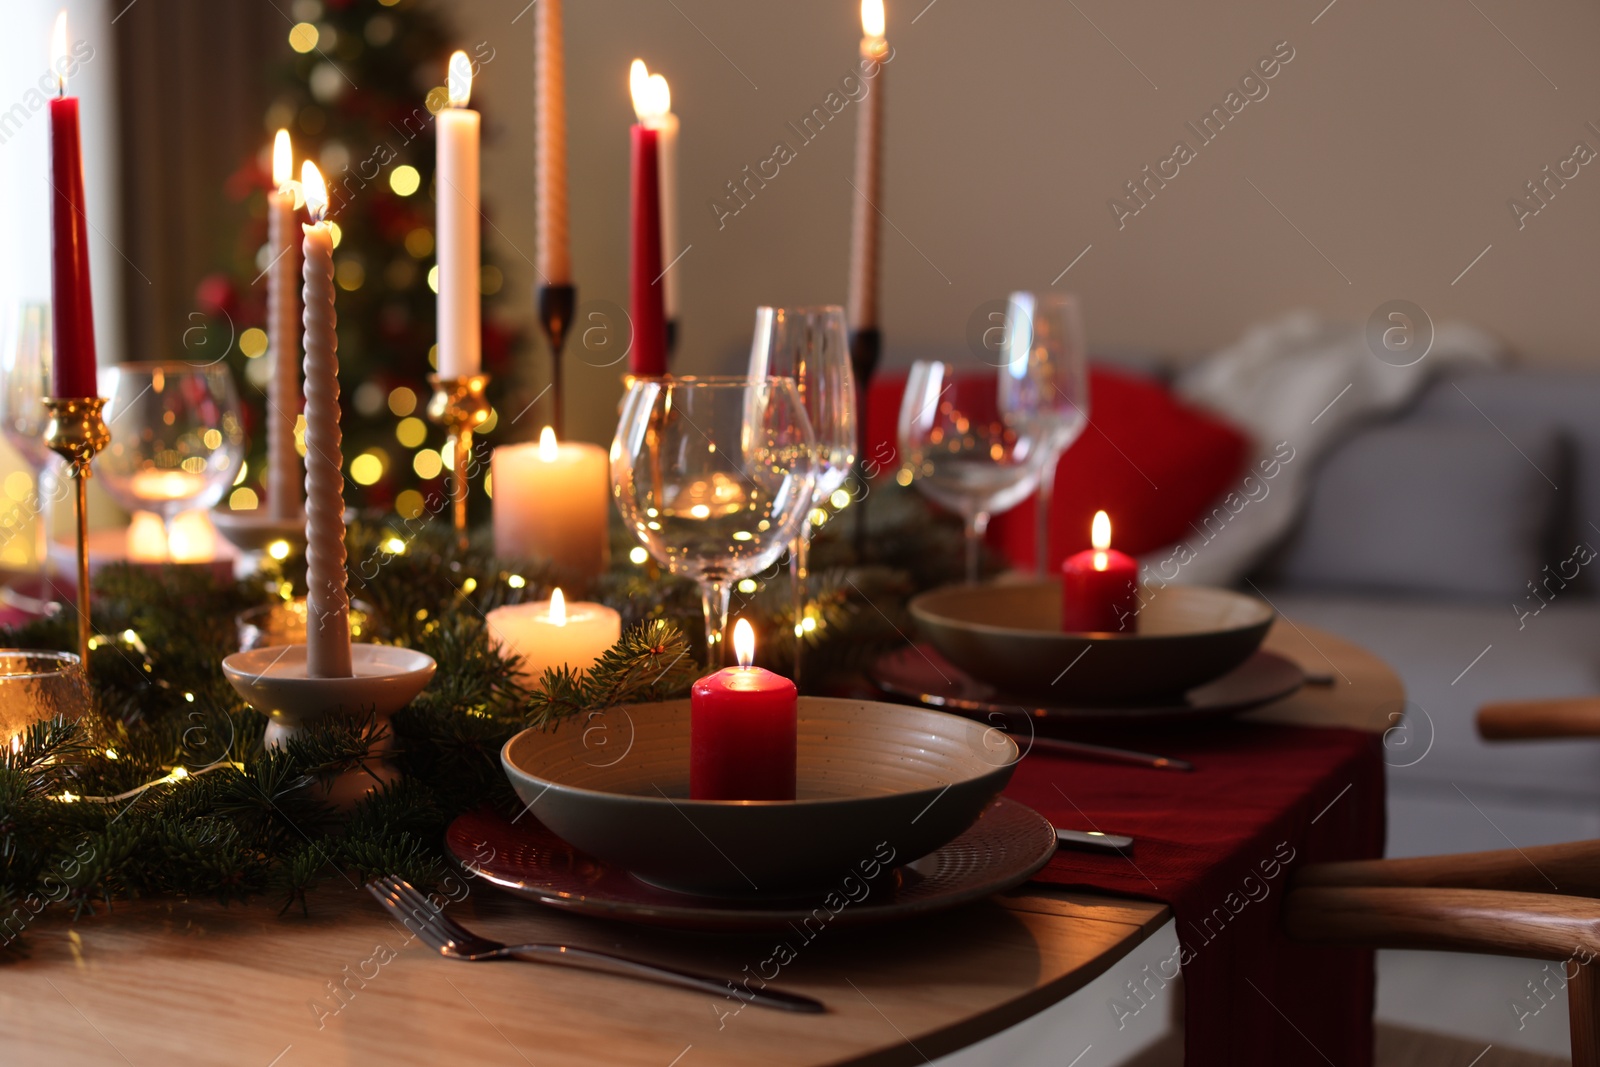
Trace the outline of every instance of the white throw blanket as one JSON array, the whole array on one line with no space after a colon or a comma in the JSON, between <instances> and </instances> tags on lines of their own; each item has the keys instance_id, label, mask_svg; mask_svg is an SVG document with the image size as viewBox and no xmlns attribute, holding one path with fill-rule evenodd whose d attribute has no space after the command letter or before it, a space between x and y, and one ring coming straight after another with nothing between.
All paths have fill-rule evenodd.
<instances>
[{"instance_id":1,"label":"white throw blanket","mask_svg":"<svg viewBox=\"0 0 1600 1067\"><path fill-rule=\"evenodd\" d=\"M1189 541L1146 557L1147 575L1190 584L1228 585L1239 581L1293 526L1320 461L1357 426L1397 412L1418 395L1435 374L1450 367L1496 363L1504 351L1500 343L1482 331L1459 321L1440 323L1426 357L1406 368L1380 361L1369 347L1363 326L1327 321L1308 311L1298 311L1250 328L1237 343L1212 355L1179 376L1175 389L1184 400L1220 415L1250 435L1256 444L1249 470L1199 523Z\"/></svg>"}]
</instances>

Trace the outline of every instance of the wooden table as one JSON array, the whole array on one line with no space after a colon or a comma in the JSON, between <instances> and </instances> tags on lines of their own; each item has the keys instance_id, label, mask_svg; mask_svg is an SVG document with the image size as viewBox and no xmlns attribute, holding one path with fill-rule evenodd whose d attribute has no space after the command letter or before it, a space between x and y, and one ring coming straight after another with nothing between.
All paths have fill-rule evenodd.
<instances>
[{"instance_id":1,"label":"wooden table","mask_svg":"<svg viewBox=\"0 0 1600 1067\"><path fill-rule=\"evenodd\" d=\"M223 1063L262 1067L383 1063L394 1067L475 1064L695 1066L708 1065L920 1064L969 1045L1057 1005L1135 950L1171 917L1164 905L1027 886L1008 896L932 918L875 929L822 934L799 950L776 984L824 999L828 1016L794 1015L751 1007L730 1015L737 1002L570 969L515 962L467 964L443 960L424 948L353 885L316 894L312 917L277 917L268 905L237 907L159 902L117 905L114 914L72 923L46 915L29 930L30 959L0 969L0 1064L133 1065ZM504 941L559 940L616 948L693 969L734 975L767 959L779 937L718 937L641 929L561 914L514 900L479 882L452 914ZM1376 657L1329 634L1280 622L1267 645L1334 679L1256 714L1262 720L1386 730L1404 698L1398 678Z\"/></svg>"}]
</instances>

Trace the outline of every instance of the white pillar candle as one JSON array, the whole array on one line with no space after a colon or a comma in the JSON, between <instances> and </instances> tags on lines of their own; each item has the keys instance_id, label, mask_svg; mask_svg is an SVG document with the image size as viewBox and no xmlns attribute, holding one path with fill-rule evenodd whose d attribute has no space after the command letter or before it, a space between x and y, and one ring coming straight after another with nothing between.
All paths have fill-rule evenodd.
<instances>
[{"instance_id":1,"label":"white pillar candle","mask_svg":"<svg viewBox=\"0 0 1600 1067\"><path fill-rule=\"evenodd\" d=\"M302 166L302 184L311 224L303 226L304 382L305 393L307 586L309 620L307 636L306 673L314 679L353 676L348 613L342 464L332 230L324 219L328 202L325 184L315 165L308 160Z\"/></svg>"},{"instance_id":2,"label":"white pillar candle","mask_svg":"<svg viewBox=\"0 0 1600 1067\"><path fill-rule=\"evenodd\" d=\"M298 518L303 512L303 473L294 438L296 417L299 413L300 335L300 307L297 277L300 273L300 258L295 233L295 195L293 187L292 147L287 130L278 130L273 151L273 191L268 194L268 247L271 260L268 268L267 325L271 374L267 394L267 501L270 518L281 521Z\"/></svg>"},{"instance_id":3,"label":"white pillar candle","mask_svg":"<svg viewBox=\"0 0 1600 1067\"><path fill-rule=\"evenodd\" d=\"M558 443L551 427L544 428L539 443L496 447L491 458L495 553L505 559L547 559L585 585L607 569L609 557L609 465L606 451L593 443Z\"/></svg>"},{"instance_id":4,"label":"white pillar candle","mask_svg":"<svg viewBox=\"0 0 1600 1067\"><path fill-rule=\"evenodd\" d=\"M536 265L544 285L563 285L571 283L570 247L569 243L563 36L561 0L539 0L534 13L536 48L535 115L537 146L536 175Z\"/></svg>"},{"instance_id":5,"label":"white pillar candle","mask_svg":"<svg viewBox=\"0 0 1600 1067\"><path fill-rule=\"evenodd\" d=\"M861 11L863 30L860 53L864 68L867 63L877 64L875 83L859 106L854 181L856 195L854 202L847 315L850 327L857 330L878 327L878 276L881 196L881 149L883 116L884 72L882 61L887 52L883 0L862 0Z\"/></svg>"},{"instance_id":6,"label":"white pillar candle","mask_svg":"<svg viewBox=\"0 0 1600 1067\"><path fill-rule=\"evenodd\" d=\"M450 57L448 73L449 106L438 111L436 181L438 375L445 379L477 375L481 370L479 180L480 114L467 108L472 78L471 61L459 50Z\"/></svg>"},{"instance_id":7,"label":"white pillar candle","mask_svg":"<svg viewBox=\"0 0 1600 1067\"><path fill-rule=\"evenodd\" d=\"M492 609L486 617L491 646L505 654L523 657L518 674L525 682L536 684L547 668L567 666L575 670L586 670L619 640L621 632L620 614L604 605L581 601L567 604L559 587L549 600Z\"/></svg>"}]
</instances>

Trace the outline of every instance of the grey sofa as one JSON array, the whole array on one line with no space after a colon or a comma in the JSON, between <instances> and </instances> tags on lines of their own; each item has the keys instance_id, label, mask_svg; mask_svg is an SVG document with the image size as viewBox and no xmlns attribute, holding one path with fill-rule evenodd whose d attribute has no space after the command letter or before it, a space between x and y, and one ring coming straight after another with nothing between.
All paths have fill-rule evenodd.
<instances>
[{"instance_id":1,"label":"grey sofa","mask_svg":"<svg viewBox=\"0 0 1600 1067\"><path fill-rule=\"evenodd\" d=\"M1409 697L1407 725L1387 738L1390 856L1514 847L1600 837L1600 741L1485 743L1476 736L1473 714L1482 703L1504 699L1600 694L1600 403L1600 375L1493 369L1439 379L1399 420L1367 428L1342 444L1319 468L1301 524L1258 578L1287 617L1354 639L1384 657L1403 677ZM1478 1037L1496 1045L1565 1052L1567 1023L1556 965L1387 952L1380 957L1379 1017L1415 1027Z\"/></svg>"}]
</instances>

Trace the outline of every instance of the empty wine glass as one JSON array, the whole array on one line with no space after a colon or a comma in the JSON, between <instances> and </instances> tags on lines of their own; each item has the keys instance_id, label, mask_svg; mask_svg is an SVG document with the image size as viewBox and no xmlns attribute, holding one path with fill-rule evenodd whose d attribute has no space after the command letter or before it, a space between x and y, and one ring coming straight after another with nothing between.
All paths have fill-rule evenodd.
<instances>
[{"instance_id":1,"label":"empty wine glass","mask_svg":"<svg viewBox=\"0 0 1600 1067\"><path fill-rule=\"evenodd\" d=\"M1010 294L1005 320L998 388L1000 409L1007 422L1027 425L1037 437L1040 469L1036 517L1036 567L1042 576L1051 571L1049 533L1057 466L1062 455L1082 433L1088 422L1089 394L1086 347L1079 304L1075 296L1064 294L1037 295L1021 291Z\"/></svg>"},{"instance_id":2,"label":"empty wine glass","mask_svg":"<svg viewBox=\"0 0 1600 1067\"><path fill-rule=\"evenodd\" d=\"M9 536L30 530L36 541L7 556L43 560L46 556L43 525L48 523L47 503L55 498L58 486L55 480L61 461L46 447L44 439L48 418L44 401L51 393L51 327L49 304L29 301L9 304L0 313L0 431L33 472L36 492L14 508L4 524ZM47 610L47 603L8 585L0 593L0 601L36 613Z\"/></svg>"},{"instance_id":3,"label":"empty wine glass","mask_svg":"<svg viewBox=\"0 0 1600 1067\"><path fill-rule=\"evenodd\" d=\"M199 365L181 362L124 363L106 371L109 398L104 417L111 430L111 443L94 462L110 495L127 509L157 512L170 530L171 521L179 512L215 506L237 477L244 455L244 436L235 388L229 370L221 364Z\"/></svg>"},{"instance_id":4,"label":"empty wine glass","mask_svg":"<svg viewBox=\"0 0 1600 1067\"><path fill-rule=\"evenodd\" d=\"M899 416L898 437L902 460L908 464L918 489L936 502L962 515L966 528L966 572L969 583L978 581L980 542L992 515L1011 509L1033 492L1039 480L1038 442L1032 425L1007 423L997 405L997 382L992 375L958 377L949 364L919 360L911 368Z\"/></svg>"},{"instance_id":5,"label":"empty wine glass","mask_svg":"<svg viewBox=\"0 0 1600 1067\"><path fill-rule=\"evenodd\" d=\"M844 312L840 306L778 308L758 306L749 369L751 378L778 377L794 380L816 438L817 475L811 500L813 510L827 500L847 482L857 455L857 397ZM802 635L801 624L808 576L809 543L815 525L804 521L791 548L790 572L795 605L796 639L795 682L800 683Z\"/></svg>"},{"instance_id":6,"label":"empty wine glass","mask_svg":"<svg viewBox=\"0 0 1600 1067\"><path fill-rule=\"evenodd\" d=\"M795 382L787 378L667 377L635 379L626 395L610 454L612 488L620 512L643 546L670 572L694 578L700 585L710 659L715 667L724 663L724 638L732 583L770 567L794 539L809 513L816 476L815 439Z\"/></svg>"}]
</instances>

